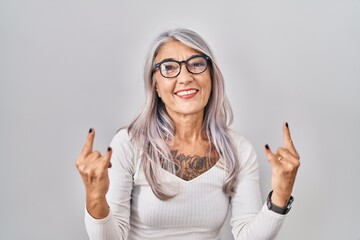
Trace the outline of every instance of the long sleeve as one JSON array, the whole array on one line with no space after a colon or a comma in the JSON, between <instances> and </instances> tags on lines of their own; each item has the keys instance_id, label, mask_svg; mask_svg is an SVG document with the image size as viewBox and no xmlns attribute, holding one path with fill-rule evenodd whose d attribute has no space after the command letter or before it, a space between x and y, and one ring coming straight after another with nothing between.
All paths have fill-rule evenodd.
<instances>
[{"instance_id":1,"label":"long sleeve","mask_svg":"<svg viewBox=\"0 0 360 240\"><path fill-rule=\"evenodd\" d=\"M115 135L110 145L113 149L111 160L112 166L109 170L109 175L110 183L109 190L106 197L109 205L110 211L109 215L103 219L95 219L85 210L85 224L88 235L91 240L111 240L126 239L128 235L130 227L130 202L133 185L134 166L135 156L133 148L130 144L130 140L126 130L122 130Z\"/></svg>"},{"instance_id":2,"label":"long sleeve","mask_svg":"<svg viewBox=\"0 0 360 240\"><path fill-rule=\"evenodd\" d=\"M169 201L160 201L153 193L142 171L138 152L130 142L130 138L125 129L116 134L111 143L113 151L111 161L113 166L109 170L110 186L107 196L110 212L106 218L98 220L93 218L85 210L85 223L88 234L91 240L146 239L219 239L219 231L228 211L228 197L221 191L226 172L219 163L202 175L190 181L185 181L162 169L162 178L178 187L178 194ZM232 215L231 219L232 231L236 239L248 240L257 239L265 240L274 238L278 232L285 217L268 210L266 206L261 209L262 204L259 183L258 165L256 161L256 155L250 143L244 137L234 136L241 165L236 194L231 198ZM218 217L209 217L209 213L215 215Z\"/></svg>"},{"instance_id":3,"label":"long sleeve","mask_svg":"<svg viewBox=\"0 0 360 240\"><path fill-rule=\"evenodd\" d=\"M259 175L258 164L256 160L256 154L252 146L245 137L237 137L237 143L238 154L241 164L241 166L236 193L231 199L231 209L232 215L230 223L232 227L232 232L235 239L248 240L261 240L274 239L279 231L284 221L285 216L273 212L267 209L266 204L262 205L261 195L259 185Z\"/></svg>"}]
</instances>

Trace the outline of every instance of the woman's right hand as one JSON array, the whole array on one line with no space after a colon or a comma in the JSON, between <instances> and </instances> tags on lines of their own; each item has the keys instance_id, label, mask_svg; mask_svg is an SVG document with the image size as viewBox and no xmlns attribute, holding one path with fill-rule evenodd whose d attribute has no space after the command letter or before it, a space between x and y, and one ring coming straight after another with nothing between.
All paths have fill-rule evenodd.
<instances>
[{"instance_id":1,"label":"woman's right hand","mask_svg":"<svg viewBox=\"0 0 360 240\"><path fill-rule=\"evenodd\" d=\"M111 167L110 159L112 154L112 150L109 146L108 150L103 157L99 151L93 151L93 145L95 133L94 129L90 129L84 146L81 152L76 161L76 166L82 178L85 187L86 193L86 206L89 214L98 219L105 218L109 213L108 205L105 197L107 192L108 192L109 186L108 168Z\"/></svg>"}]
</instances>

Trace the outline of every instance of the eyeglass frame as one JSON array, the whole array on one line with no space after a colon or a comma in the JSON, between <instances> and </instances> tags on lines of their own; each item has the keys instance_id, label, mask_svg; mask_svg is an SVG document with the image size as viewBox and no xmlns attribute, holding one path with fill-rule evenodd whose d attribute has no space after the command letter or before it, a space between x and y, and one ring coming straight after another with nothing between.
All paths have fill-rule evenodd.
<instances>
[{"instance_id":1,"label":"eyeglass frame","mask_svg":"<svg viewBox=\"0 0 360 240\"><path fill-rule=\"evenodd\" d=\"M185 63L185 66L188 72L192 74L200 74L206 71L210 62L211 65L211 58L205 55L194 55L186 60L180 61L179 61L172 59L166 59L154 65L153 72L158 68L159 68L160 74L165 78L174 78L178 76L181 72L182 68L182 63ZM168 77L164 76L160 68L160 65L167 62L175 62L179 64L180 68L179 72L174 76L170 77ZM207 63L206 68L201 72L197 73L193 73L193 72L189 70L187 63L192 59L197 58L197 57L201 57L205 59Z\"/></svg>"}]
</instances>

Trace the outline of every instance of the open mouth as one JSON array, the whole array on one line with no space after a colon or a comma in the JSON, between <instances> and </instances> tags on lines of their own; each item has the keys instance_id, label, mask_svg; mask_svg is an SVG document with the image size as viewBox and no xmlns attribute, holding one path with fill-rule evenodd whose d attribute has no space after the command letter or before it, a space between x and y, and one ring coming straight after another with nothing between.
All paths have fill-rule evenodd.
<instances>
[{"instance_id":1,"label":"open mouth","mask_svg":"<svg viewBox=\"0 0 360 240\"><path fill-rule=\"evenodd\" d=\"M195 94L199 91L195 89L191 89L187 90L182 90L175 93L178 96L183 97L187 97L195 95Z\"/></svg>"}]
</instances>

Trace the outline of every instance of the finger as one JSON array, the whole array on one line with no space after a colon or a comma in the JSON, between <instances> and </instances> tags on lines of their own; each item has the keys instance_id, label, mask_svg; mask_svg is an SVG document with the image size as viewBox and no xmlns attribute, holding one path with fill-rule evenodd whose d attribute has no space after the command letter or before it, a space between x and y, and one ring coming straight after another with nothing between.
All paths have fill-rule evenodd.
<instances>
[{"instance_id":1,"label":"finger","mask_svg":"<svg viewBox=\"0 0 360 240\"><path fill-rule=\"evenodd\" d=\"M111 168L112 165L110 160L111 158L112 152L112 148L110 147L108 147L107 151L104 157L103 158L103 162L105 165L106 166L109 168Z\"/></svg>"},{"instance_id":2,"label":"finger","mask_svg":"<svg viewBox=\"0 0 360 240\"><path fill-rule=\"evenodd\" d=\"M296 166L299 165L299 160L296 155L295 157L292 152L285 148L278 148L277 151L276 151L278 155L282 157L281 161L286 161Z\"/></svg>"},{"instance_id":3,"label":"finger","mask_svg":"<svg viewBox=\"0 0 360 240\"><path fill-rule=\"evenodd\" d=\"M292 153L297 154L297 152L294 145L291 135L288 122L285 122L283 126L283 135L284 147L289 149Z\"/></svg>"},{"instance_id":4,"label":"finger","mask_svg":"<svg viewBox=\"0 0 360 240\"><path fill-rule=\"evenodd\" d=\"M280 163L275 154L273 153L272 152L268 144L266 144L265 147L265 153L271 165L277 166L281 164Z\"/></svg>"},{"instance_id":5,"label":"finger","mask_svg":"<svg viewBox=\"0 0 360 240\"><path fill-rule=\"evenodd\" d=\"M291 147L292 143L291 135L290 133L289 126L287 122L286 121L283 125L283 138L284 146L287 147Z\"/></svg>"},{"instance_id":6,"label":"finger","mask_svg":"<svg viewBox=\"0 0 360 240\"><path fill-rule=\"evenodd\" d=\"M81 155L84 157L91 153L92 152L94 139L95 134L95 130L91 128L90 127L85 144L83 147L82 152L81 150Z\"/></svg>"},{"instance_id":7,"label":"finger","mask_svg":"<svg viewBox=\"0 0 360 240\"><path fill-rule=\"evenodd\" d=\"M88 154L86 160L87 158L87 162L90 162L88 163L95 161L99 160L97 159L102 159L103 157L99 151L92 151L92 152Z\"/></svg>"}]
</instances>

